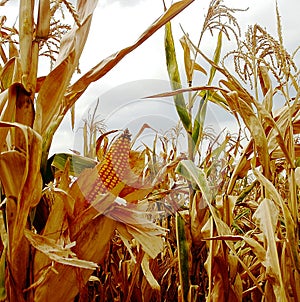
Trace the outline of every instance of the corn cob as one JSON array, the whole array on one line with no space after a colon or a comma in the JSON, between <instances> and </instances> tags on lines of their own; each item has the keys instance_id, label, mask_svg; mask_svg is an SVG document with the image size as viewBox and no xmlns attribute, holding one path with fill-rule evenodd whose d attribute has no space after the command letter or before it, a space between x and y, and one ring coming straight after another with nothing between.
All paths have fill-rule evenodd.
<instances>
[{"instance_id":1,"label":"corn cob","mask_svg":"<svg viewBox=\"0 0 300 302\"><path fill-rule=\"evenodd\" d=\"M123 134L118 137L112 144L103 159L96 167L98 174L93 186L86 196L86 200L90 202L94 201L98 194L104 194L108 192L112 192L115 187L121 182L129 166L129 157L130 147L131 135L128 129L126 129Z\"/></svg>"}]
</instances>

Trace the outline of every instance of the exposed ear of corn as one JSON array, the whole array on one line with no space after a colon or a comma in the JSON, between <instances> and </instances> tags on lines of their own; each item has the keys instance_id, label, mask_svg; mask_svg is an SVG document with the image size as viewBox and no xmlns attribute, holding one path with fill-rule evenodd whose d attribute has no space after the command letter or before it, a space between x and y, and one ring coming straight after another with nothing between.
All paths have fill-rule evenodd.
<instances>
[{"instance_id":1,"label":"exposed ear of corn","mask_svg":"<svg viewBox=\"0 0 300 302\"><path fill-rule=\"evenodd\" d=\"M131 137L130 133L127 128L111 145L108 151L101 162L96 165L93 169L88 169L82 173L72 187L70 194L76 198L75 215L95 202L101 194L111 193L117 196L124 186L123 180L126 173L130 170L129 165L129 157Z\"/></svg>"},{"instance_id":2,"label":"exposed ear of corn","mask_svg":"<svg viewBox=\"0 0 300 302\"><path fill-rule=\"evenodd\" d=\"M117 184L121 182L124 175L128 169L129 165L129 159L130 145L131 135L127 128L122 135L118 137L116 141L112 144L108 152L105 156L102 162L99 163L96 167L98 174L98 178L93 188L87 196L87 200L93 200L98 194L102 194L108 191L113 191Z\"/></svg>"},{"instance_id":3,"label":"exposed ear of corn","mask_svg":"<svg viewBox=\"0 0 300 302\"><path fill-rule=\"evenodd\" d=\"M5 178L4 183L9 183L11 192L20 192L15 200L6 195L8 206L0 211L7 211L8 217L4 223L9 237L6 255L3 251L1 237L0 244L1 264L5 263L6 277L5 287L0 281L0 293L8 301L73 301L82 276L79 271L53 262L47 267L42 266L40 280L33 276L34 267L44 263L33 248L29 250L29 242L24 239L24 231L34 227L36 232L44 232L43 236L55 236L54 240L61 241L67 245L70 232L70 224L74 222L71 218L77 214L72 211L77 196L70 194L69 186L65 189L58 187L58 191L49 196L50 215L45 215L47 221L38 227L31 225L29 221L35 215L32 210L40 201L43 185L48 184L46 174L49 152L53 137L63 118L91 83L101 78L127 55L139 46L167 22L187 7L193 0L181 1L173 5L144 32L135 42L100 62L95 62L95 66L91 69L74 84L70 86L70 80L78 67L78 63L87 39L94 11L97 5L96 0L76 1L76 8L68 1L53 3L49 0L42 0L37 2L21 0L19 7L19 28L10 28L5 25L6 17L0 16L1 37L0 46L0 122L18 123L29 126L24 128L25 140L18 133L19 125L0 125L0 151L2 159L11 161L6 165L12 167L10 174L0 169L1 178ZM126 162L126 156L120 156L117 150L129 151L129 145L123 149L114 146L107 159L95 169L88 169L84 176L94 176L85 182L80 176L80 182L87 187L79 187L86 198L96 198L101 204L99 193L117 192L122 185L123 172L118 169ZM78 229L74 251L80 256L99 263L106 257L109 241L115 228L111 219L99 216L91 221L84 230ZM75 23L73 27L63 24L56 19L63 3L74 18ZM37 71L42 53L50 58L51 69L45 76L37 78ZM11 177L22 163L21 184ZM24 149L19 146L26 147L24 164L21 152L17 157L21 162L14 162L14 155ZM129 142L130 135L125 131L119 142ZM1 206L3 189L5 195L8 191L1 180ZM54 182L54 189L60 185L61 178L57 177ZM14 150L13 156L4 154L1 152ZM44 230L59 230L55 235ZM22 88L22 94L18 93L17 87ZM2 6L9 1L0 1ZM35 107L31 104L35 97ZM83 275L91 274L85 271Z\"/></svg>"}]
</instances>

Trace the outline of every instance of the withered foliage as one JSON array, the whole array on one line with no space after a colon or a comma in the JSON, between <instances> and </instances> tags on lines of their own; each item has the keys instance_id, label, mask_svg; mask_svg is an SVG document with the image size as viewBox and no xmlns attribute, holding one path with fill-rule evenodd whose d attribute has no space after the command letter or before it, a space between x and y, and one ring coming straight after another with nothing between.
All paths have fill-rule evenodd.
<instances>
[{"instance_id":1,"label":"withered foliage","mask_svg":"<svg viewBox=\"0 0 300 302\"><path fill-rule=\"evenodd\" d=\"M249 26L243 41L234 10L217 0L211 1L196 45L186 33L180 40L183 49L187 88L182 86L170 20L193 1L181 1L173 4L132 44L98 63L75 83L70 80L77 68L96 2L92 1L79 1L76 8L68 1L40 1L36 22L31 4L24 0L19 21L30 20L26 29L5 28L5 18L1 17L0 126L0 174L1 184L0 247L0 301L149 301L300 301L299 220L300 153L299 140L299 72L295 59L284 48L279 10L276 5L278 37L274 37L259 25ZM74 115L74 105L90 84L103 76L123 58L164 25L167 67L173 91L160 93L160 97L173 97L181 124L156 137L151 146L137 144L136 136L126 129L106 131L95 110L84 123L84 154L57 154L49 159L48 155L53 136L64 116L71 109ZM218 106L233 117L237 125L236 133L215 133L206 122L210 102ZM48 76L38 78L36 73L42 51L48 48L45 53L54 61ZM213 35L216 46L213 56L206 55L202 44L204 34ZM237 41L237 49L221 58L223 39L232 37ZM62 7L66 7L75 23L71 28L57 22L56 13L65 13ZM180 150L179 142L187 139L187 150ZM233 66L226 67L229 58L233 58ZM150 121L137 135L151 126ZM202 73L200 80L194 75L198 72ZM278 109L278 99L283 105Z\"/></svg>"}]
</instances>

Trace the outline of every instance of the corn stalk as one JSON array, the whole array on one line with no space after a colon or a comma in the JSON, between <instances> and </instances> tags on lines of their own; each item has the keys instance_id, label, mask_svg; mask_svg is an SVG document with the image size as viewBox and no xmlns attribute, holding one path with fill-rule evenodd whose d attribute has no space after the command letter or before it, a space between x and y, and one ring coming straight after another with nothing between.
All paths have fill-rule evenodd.
<instances>
[{"instance_id":1,"label":"corn stalk","mask_svg":"<svg viewBox=\"0 0 300 302\"><path fill-rule=\"evenodd\" d=\"M114 231L117 227L115 220L98 213L94 219L95 212L87 211L80 222L73 217L75 201L74 197L69 191L69 164L66 164L59 187L45 187L48 155L53 137L63 118L91 83L98 80L166 23L194 1L177 1L141 35L136 42L110 56L97 64L76 82L72 83L72 77L76 70L89 32L94 11L97 5L97 0L77 1L75 9L68 1L63 1L74 18L74 25L61 37L53 37L59 40L59 50L52 69L46 76L38 78L37 73L40 62L40 47L52 39L51 22L55 8L49 0L39 0L36 14L35 1L19 1L19 45L12 39L16 33L14 29L5 28L3 32L5 36L4 43L9 44L9 54L5 53L1 44L1 82L0 105L1 112L0 125L0 166L1 186L5 197L2 203L6 207L1 211L5 218L5 228L1 226L1 236L4 246L1 255L1 275L6 275L5 288L1 286L1 299L9 301L72 301L92 273L96 263L100 263L105 257L109 242ZM45 220L40 226L36 212L49 200L54 201ZM126 220L122 219L123 223L118 224L120 229L125 229L128 238L137 237L136 228L126 228ZM103 205L112 204L114 198L104 197ZM153 257L153 253L147 246L146 241L142 240L145 250ZM68 217L74 218L73 225L69 225ZM130 223L140 225L137 217ZM91 249L91 242L101 242ZM36 227L37 235L29 230ZM123 218L116 214L112 218ZM162 232L153 233L153 237ZM84 173L82 178L87 177Z\"/></svg>"}]
</instances>

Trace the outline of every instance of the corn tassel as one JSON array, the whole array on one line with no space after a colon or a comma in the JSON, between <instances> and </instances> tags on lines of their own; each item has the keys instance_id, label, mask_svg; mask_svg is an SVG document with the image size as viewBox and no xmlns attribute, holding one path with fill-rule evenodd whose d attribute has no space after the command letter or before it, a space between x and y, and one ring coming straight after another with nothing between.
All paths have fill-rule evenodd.
<instances>
[{"instance_id":1,"label":"corn tassel","mask_svg":"<svg viewBox=\"0 0 300 302\"><path fill-rule=\"evenodd\" d=\"M86 196L86 201L93 202L98 194L104 194L108 192L112 192L115 187L121 182L129 166L129 158L131 135L127 128L123 134L118 137L115 142L113 142L109 150L106 154L104 158L96 167L98 174L93 186Z\"/></svg>"}]
</instances>

